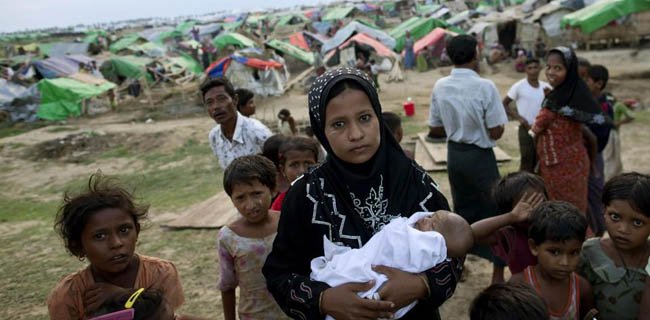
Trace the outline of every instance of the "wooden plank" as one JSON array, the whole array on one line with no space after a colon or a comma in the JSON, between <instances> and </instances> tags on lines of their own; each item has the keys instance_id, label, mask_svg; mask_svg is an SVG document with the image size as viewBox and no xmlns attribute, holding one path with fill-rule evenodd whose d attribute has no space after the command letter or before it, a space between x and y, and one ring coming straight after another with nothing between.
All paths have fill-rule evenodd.
<instances>
[{"instance_id":1,"label":"wooden plank","mask_svg":"<svg viewBox=\"0 0 650 320\"><path fill-rule=\"evenodd\" d=\"M220 228L234 221L240 215L232 203L225 191L223 191L210 198L200 203L193 205L174 220L170 222L161 224L162 227L177 229L193 228L197 229L210 228Z\"/></svg>"},{"instance_id":2,"label":"wooden plank","mask_svg":"<svg viewBox=\"0 0 650 320\"><path fill-rule=\"evenodd\" d=\"M436 164L442 165L447 163L447 144L444 142L438 142L432 143L425 140L427 133L419 133L417 141L421 141L426 150L433 159ZM497 162L504 162L511 161L512 157L508 155L505 151L498 146L493 148Z\"/></svg>"},{"instance_id":3,"label":"wooden plank","mask_svg":"<svg viewBox=\"0 0 650 320\"><path fill-rule=\"evenodd\" d=\"M426 141L427 132L423 132L418 134L419 139L423 144L426 150L432 158L436 164L447 164L447 146L446 142L440 142L432 143Z\"/></svg>"},{"instance_id":4,"label":"wooden plank","mask_svg":"<svg viewBox=\"0 0 650 320\"><path fill-rule=\"evenodd\" d=\"M415 155L414 157L416 162L421 166L422 166L424 170L428 172L439 171L446 171L446 165L436 164L433 160L430 155L425 148L424 143L418 139L416 141L414 153Z\"/></svg>"}]
</instances>

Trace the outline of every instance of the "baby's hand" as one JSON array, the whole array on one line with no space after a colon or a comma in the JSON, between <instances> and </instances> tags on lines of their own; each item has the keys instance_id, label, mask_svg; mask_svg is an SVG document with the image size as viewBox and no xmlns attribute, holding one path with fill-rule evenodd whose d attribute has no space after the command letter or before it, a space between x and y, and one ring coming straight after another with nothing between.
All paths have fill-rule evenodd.
<instances>
[{"instance_id":1,"label":"baby's hand","mask_svg":"<svg viewBox=\"0 0 650 320\"><path fill-rule=\"evenodd\" d=\"M95 284L91 286L85 291L84 296L84 308L86 309L86 313L88 314L99 309L105 302L115 297L120 294L126 293L128 289L123 288L109 283L104 282L100 282Z\"/></svg>"},{"instance_id":2,"label":"baby's hand","mask_svg":"<svg viewBox=\"0 0 650 320\"><path fill-rule=\"evenodd\" d=\"M544 201L544 195L538 192L530 193L525 192L519 202L516 205L511 212L513 216L516 223L526 221L530 215L532 211Z\"/></svg>"}]
</instances>

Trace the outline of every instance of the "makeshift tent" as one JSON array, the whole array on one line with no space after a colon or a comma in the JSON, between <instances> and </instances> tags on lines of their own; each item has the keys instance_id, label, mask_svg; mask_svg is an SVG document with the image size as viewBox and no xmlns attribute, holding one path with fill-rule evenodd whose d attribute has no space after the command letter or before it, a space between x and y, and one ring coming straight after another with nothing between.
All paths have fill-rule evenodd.
<instances>
[{"instance_id":1,"label":"makeshift tent","mask_svg":"<svg viewBox=\"0 0 650 320\"><path fill-rule=\"evenodd\" d=\"M327 34L329 30L333 25L333 23L329 21L316 21L311 23L312 27L320 34L323 35Z\"/></svg>"},{"instance_id":2,"label":"makeshift tent","mask_svg":"<svg viewBox=\"0 0 650 320\"><path fill-rule=\"evenodd\" d=\"M379 5L370 3L364 3L366 2L359 4L356 5L356 8L365 13L376 11L380 10L381 8Z\"/></svg>"},{"instance_id":3,"label":"makeshift tent","mask_svg":"<svg viewBox=\"0 0 650 320\"><path fill-rule=\"evenodd\" d=\"M289 15L284 15L280 17L276 24L276 26L282 26L299 24L304 23L309 21L309 18L301 14L287 14Z\"/></svg>"},{"instance_id":4,"label":"makeshift tent","mask_svg":"<svg viewBox=\"0 0 650 320\"><path fill-rule=\"evenodd\" d=\"M436 56L440 56L446 44L445 39L447 35L452 36L456 34L439 27L433 30L428 34L415 42L414 47L414 52L416 55L421 51L428 47L434 46L433 53Z\"/></svg>"},{"instance_id":5,"label":"makeshift tent","mask_svg":"<svg viewBox=\"0 0 650 320\"><path fill-rule=\"evenodd\" d=\"M327 37L309 32L305 31L301 31L293 34L289 36L289 41L291 44L304 50L311 51L310 45L315 42L321 45L328 40Z\"/></svg>"},{"instance_id":6,"label":"makeshift tent","mask_svg":"<svg viewBox=\"0 0 650 320\"><path fill-rule=\"evenodd\" d=\"M116 56L105 61L100 67L100 71L105 78L112 82L121 83L120 78L125 79L136 79L146 75L148 81L152 82L153 78L146 72L146 66L154 61L154 60L145 57L127 56Z\"/></svg>"},{"instance_id":7,"label":"makeshift tent","mask_svg":"<svg viewBox=\"0 0 650 320\"><path fill-rule=\"evenodd\" d=\"M228 22L222 24L223 29L226 31L236 30L236 29L240 28L243 24L244 20L240 20L236 21Z\"/></svg>"},{"instance_id":8,"label":"makeshift tent","mask_svg":"<svg viewBox=\"0 0 650 320\"><path fill-rule=\"evenodd\" d=\"M304 50L289 43L275 39L273 39L265 43L268 46L274 49L284 53L310 65L313 65L314 61L314 55L310 52Z\"/></svg>"},{"instance_id":9,"label":"makeshift tent","mask_svg":"<svg viewBox=\"0 0 650 320\"><path fill-rule=\"evenodd\" d=\"M564 39L568 37L567 31L560 28L562 18L574 11L571 9L563 6L556 2L551 2L540 7L533 12L531 16L527 16L524 20L525 22L534 23L539 23L544 30L547 36L551 38Z\"/></svg>"},{"instance_id":10,"label":"makeshift tent","mask_svg":"<svg viewBox=\"0 0 650 320\"><path fill-rule=\"evenodd\" d=\"M127 48L128 47L137 44L147 43L145 42L149 41L145 38L136 33L132 34L130 34L126 36L125 36L114 43L110 45L109 51L114 52L114 53Z\"/></svg>"},{"instance_id":11,"label":"makeshift tent","mask_svg":"<svg viewBox=\"0 0 650 320\"><path fill-rule=\"evenodd\" d=\"M197 25L196 27L198 28L199 32L199 37L206 37L208 36L212 38L218 34L223 28L222 24L218 23L211 23L213 24L203 25ZM190 30L186 33L190 34L192 30Z\"/></svg>"},{"instance_id":12,"label":"makeshift tent","mask_svg":"<svg viewBox=\"0 0 650 320\"><path fill-rule=\"evenodd\" d=\"M45 47L41 48L41 53L53 57L64 56L70 54L87 54L88 50L89 43L61 42L57 42L55 43L51 43L46 49Z\"/></svg>"},{"instance_id":13,"label":"makeshift tent","mask_svg":"<svg viewBox=\"0 0 650 320\"><path fill-rule=\"evenodd\" d=\"M41 94L41 105L37 113L38 118L49 120L63 120L71 116L79 116L81 113L81 102L85 99L95 97L117 86L110 82L105 82L100 85L93 85L66 78L60 78L58 79L43 79L38 84L38 88Z\"/></svg>"},{"instance_id":14,"label":"makeshift tent","mask_svg":"<svg viewBox=\"0 0 650 320\"><path fill-rule=\"evenodd\" d=\"M360 33L355 35L342 44L337 48L343 49L352 45L358 45L371 47L375 51L378 56L390 58L394 58L396 55L392 50L380 42L374 39L363 33Z\"/></svg>"},{"instance_id":15,"label":"makeshift tent","mask_svg":"<svg viewBox=\"0 0 650 320\"><path fill-rule=\"evenodd\" d=\"M260 59L250 57L246 57L238 54L232 54L213 63L206 69L205 73L210 77L220 77L225 75L236 88L245 88L260 96L277 95L281 95L284 91L284 86L287 80L282 77L280 73L283 69L282 64L271 60L267 61Z\"/></svg>"},{"instance_id":16,"label":"makeshift tent","mask_svg":"<svg viewBox=\"0 0 650 320\"><path fill-rule=\"evenodd\" d=\"M389 48L395 48L396 42L394 38L382 31L368 27L354 20L345 27L341 29L330 39L325 42L320 52L325 53L337 47L348 39L353 35L357 33L363 33L379 41Z\"/></svg>"},{"instance_id":17,"label":"makeshift tent","mask_svg":"<svg viewBox=\"0 0 650 320\"><path fill-rule=\"evenodd\" d=\"M406 39L406 32L409 31L411 36L415 41L427 35L436 27L448 27L447 22L430 17L427 18L413 17L412 18L399 25L390 31L389 35L396 39L396 44L394 48L396 52L401 52L404 47Z\"/></svg>"},{"instance_id":18,"label":"makeshift tent","mask_svg":"<svg viewBox=\"0 0 650 320\"><path fill-rule=\"evenodd\" d=\"M162 35L166 35L175 30L176 29L170 26L166 26L164 27L146 29L138 33L140 36L148 40L149 41L158 41L161 36Z\"/></svg>"},{"instance_id":19,"label":"makeshift tent","mask_svg":"<svg viewBox=\"0 0 650 320\"><path fill-rule=\"evenodd\" d=\"M165 56L166 50L165 48L152 42L144 42L146 43L132 45L122 50L117 52L125 52L129 54L143 54L147 56L152 58L161 57Z\"/></svg>"},{"instance_id":20,"label":"makeshift tent","mask_svg":"<svg viewBox=\"0 0 650 320\"><path fill-rule=\"evenodd\" d=\"M42 77L47 79L51 79L68 76L77 73L79 70L79 63L73 60L66 57L53 57L48 59L31 62L32 64L38 72Z\"/></svg>"},{"instance_id":21,"label":"makeshift tent","mask_svg":"<svg viewBox=\"0 0 650 320\"><path fill-rule=\"evenodd\" d=\"M174 64L178 65L187 70L195 74L202 74L203 70L202 66L193 58L189 55L184 53L180 53L180 56L176 57L170 57L169 60Z\"/></svg>"},{"instance_id":22,"label":"makeshift tent","mask_svg":"<svg viewBox=\"0 0 650 320\"><path fill-rule=\"evenodd\" d=\"M229 33L222 34L213 39L213 45L220 49L224 48L230 45L234 46L238 48L253 47L257 46L256 42L238 33L231 32Z\"/></svg>"},{"instance_id":23,"label":"makeshift tent","mask_svg":"<svg viewBox=\"0 0 650 320\"><path fill-rule=\"evenodd\" d=\"M248 25L253 27L257 27L260 22L265 19L267 19L270 17L266 15L250 15L246 17L245 23Z\"/></svg>"},{"instance_id":24,"label":"makeshift tent","mask_svg":"<svg viewBox=\"0 0 650 320\"><path fill-rule=\"evenodd\" d=\"M107 34L105 31L101 30L90 30L86 32L86 36L83 40L83 42L88 43L93 43L97 42L99 36L104 36L104 38Z\"/></svg>"},{"instance_id":25,"label":"makeshift tent","mask_svg":"<svg viewBox=\"0 0 650 320\"><path fill-rule=\"evenodd\" d=\"M340 20L345 18L349 16L354 13L357 9L353 6L349 7L341 7L333 8L327 11L325 15L321 19L325 21L336 20Z\"/></svg>"},{"instance_id":26,"label":"makeshift tent","mask_svg":"<svg viewBox=\"0 0 650 320\"><path fill-rule=\"evenodd\" d=\"M195 26L197 22L193 20L189 20L178 24L175 29L175 30L180 32L182 34L186 34L191 28Z\"/></svg>"},{"instance_id":27,"label":"makeshift tent","mask_svg":"<svg viewBox=\"0 0 650 320\"><path fill-rule=\"evenodd\" d=\"M369 27L375 29L380 30L382 29L373 22L368 19L364 18L356 17L354 20L363 24Z\"/></svg>"},{"instance_id":28,"label":"makeshift tent","mask_svg":"<svg viewBox=\"0 0 650 320\"><path fill-rule=\"evenodd\" d=\"M426 16L434 13L443 7L442 5L434 4L426 5L422 5L416 2L416 6L415 10L418 15Z\"/></svg>"},{"instance_id":29,"label":"makeshift tent","mask_svg":"<svg viewBox=\"0 0 650 320\"><path fill-rule=\"evenodd\" d=\"M602 0L587 7L567 15L562 19L561 24L562 28L572 27L580 29L582 33L589 34L607 25L611 22L615 20L630 14L646 11L650 11L650 1L644 0Z\"/></svg>"}]
</instances>

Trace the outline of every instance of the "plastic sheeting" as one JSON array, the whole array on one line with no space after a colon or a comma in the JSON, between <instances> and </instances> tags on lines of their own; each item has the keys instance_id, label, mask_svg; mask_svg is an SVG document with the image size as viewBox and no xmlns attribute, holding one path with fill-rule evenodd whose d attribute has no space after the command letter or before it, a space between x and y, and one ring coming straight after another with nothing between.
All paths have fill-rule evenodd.
<instances>
[{"instance_id":1,"label":"plastic sheeting","mask_svg":"<svg viewBox=\"0 0 650 320\"><path fill-rule=\"evenodd\" d=\"M341 29L330 39L325 42L321 50L322 53L326 53L331 50L339 46L351 37L354 33L363 33L372 38L376 39L387 47L391 49L395 48L396 40L392 37L382 31L371 28L355 21L353 21L345 27Z\"/></svg>"},{"instance_id":2,"label":"plastic sheeting","mask_svg":"<svg viewBox=\"0 0 650 320\"><path fill-rule=\"evenodd\" d=\"M43 54L45 54L51 57L58 57L67 55L72 54L87 54L88 50L89 43L61 42L53 43L47 48L43 50Z\"/></svg>"},{"instance_id":3,"label":"plastic sheeting","mask_svg":"<svg viewBox=\"0 0 650 320\"><path fill-rule=\"evenodd\" d=\"M80 103L85 99L97 96L117 86L114 83L106 82L101 85L96 85L86 84L75 80L63 78L57 79L44 79L38 82L38 88L41 93L41 105L37 113L39 118L47 120L63 120L71 116L79 116L81 112L81 107Z\"/></svg>"},{"instance_id":4,"label":"plastic sheeting","mask_svg":"<svg viewBox=\"0 0 650 320\"><path fill-rule=\"evenodd\" d=\"M272 48L282 52L297 59L310 65L313 65L314 61L314 57L312 53L304 50L289 43L280 40L272 39L265 44Z\"/></svg>"},{"instance_id":5,"label":"plastic sheeting","mask_svg":"<svg viewBox=\"0 0 650 320\"><path fill-rule=\"evenodd\" d=\"M601 1L567 15L561 20L561 25L564 29L568 26L575 28L579 28L583 34L589 34L607 25L611 22L627 15L639 12L650 11L650 1L646 0L601 0Z\"/></svg>"},{"instance_id":6,"label":"plastic sheeting","mask_svg":"<svg viewBox=\"0 0 650 320\"><path fill-rule=\"evenodd\" d=\"M214 38L213 43L214 46L220 49L224 48L230 45L240 48L251 47L256 47L258 43L238 33L227 33L218 36Z\"/></svg>"}]
</instances>

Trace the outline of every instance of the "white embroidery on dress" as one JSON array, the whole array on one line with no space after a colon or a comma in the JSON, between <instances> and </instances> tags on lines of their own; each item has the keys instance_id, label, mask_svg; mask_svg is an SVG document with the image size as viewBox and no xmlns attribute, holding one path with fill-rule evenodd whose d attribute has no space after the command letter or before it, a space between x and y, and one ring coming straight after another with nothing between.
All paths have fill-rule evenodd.
<instances>
[{"instance_id":1,"label":"white embroidery on dress","mask_svg":"<svg viewBox=\"0 0 650 320\"><path fill-rule=\"evenodd\" d=\"M340 214L337 208L335 195L323 192L326 198L330 199L333 212L331 213L332 217L336 217L340 218L339 236L343 239L347 239L351 240L356 241L358 245L357 248L360 248L362 246L362 242L360 236L347 235L343 233L344 228L346 221L346 216ZM319 201L317 200L311 195L310 190L311 185L307 182L307 198L313 203L312 218L312 223L327 226L328 230L328 239L334 243L338 245L347 245L339 241L335 241L332 236L332 226L329 222L318 219L318 211L317 209ZM321 190L324 190L324 179L320 177Z\"/></svg>"},{"instance_id":2,"label":"white embroidery on dress","mask_svg":"<svg viewBox=\"0 0 650 320\"><path fill-rule=\"evenodd\" d=\"M371 188L366 198L364 204L352 191L350 194L355 209L368 228L374 231L374 233L380 230L395 217L392 215L387 215L386 212L388 205L388 199L384 199L383 194L384 189L383 184L383 175L380 175L380 182L377 189Z\"/></svg>"}]
</instances>

